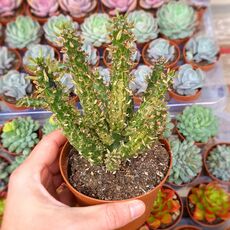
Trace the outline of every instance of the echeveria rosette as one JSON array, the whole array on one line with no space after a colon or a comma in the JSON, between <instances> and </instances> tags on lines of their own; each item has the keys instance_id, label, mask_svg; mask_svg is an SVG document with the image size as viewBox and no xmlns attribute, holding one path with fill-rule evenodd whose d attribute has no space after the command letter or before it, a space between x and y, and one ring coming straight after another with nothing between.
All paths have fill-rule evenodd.
<instances>
[{"instance_id":1,"label":"echeveria rosette","mask_svg":"<svg viewBox=\"0 0 230 230\"><path fill-rule=\"evenodd\" d=\"M94 66L99 62L99 58L97 49L90 43L84 42L82 48L82 49L86 54L86 60L88 64Z\"/></svg>"},{"instance_id":2,"label":"echeveria rosette","mask_svg":"<svg viewBox=\"0 0 230 230\"><path fill-rule=\"evenodd\" d=\"M140 0L139 2L139 6L140 4L141 8L148 9L153 9L151 8L155 9L158 8L168 1L169 0Z\"/></svg>"},{"instance_id":3,"label":"echeveria rosette","mask_svg":"<svg viewBox=\"0 0 230 230\"><path fill-rule=\"evenodd\" d=\"M219 48L216 42L213 38L205 36L198 36L194 38L191 38L188 42L185 47L186 51L186 59L189 61L193 61L197 63L204 61L208 63L215 63L217 60L218 55L219 51Z\"/></svg>"},{"instance_id":4,"label":"echeveria rosette","mask_svg":"<svg viewBox=\"0 0 230 230\"><path fill-rule=\"evenodd\" d=\"M193 105L185 108L181 114L177 116L177 127L179 131L187 140L192 141L204 143L208 142L209 138L216 136L218 132L218 119L213 113L212 109L208 108L198 105Z\"/></svg>"},{"instance_id":5,"label":"echeveria rosette","mask_svg":"<svg viewBox=\"0 0 230 230\"><path fill-rule=\"evenodd\" d=\"M176 73L176 75L174 79L173 88L178 94L187 96L188 95L195 95L197 90L202 88L204 84L205 75L203 71L200 69L193 69L193 67L189 64L185 64L181 66L180 66L179 70Z\"/></svg>"},{"instance_id":6,"label":"echeveria rosette","mask_svg":"<svg viewBox=\"0 0 230 230\"><path fill-rule=\"evenodd\" d=\"M12 16L14 15L16 10L19 8L22 3L22 0L4 0L0 1L0 17L5 17Z\"/></svg>"},{"instance_id":7,"label":"echeveria rosette","mask_svg":"<svg viewBox=\"0 0 230 230\"><path fill-rule=\"evenodd\" d=\"M134 28L132 30L133 33L137 42L140 43L144 43L154 39L158 36L158 26L157 21L153 16L151 13L146 12L143 10L135 10L137 11L130 12L128 15L127 19L129 23L133 24Z\"/></svg>"},{"instance_id":8,"label":"echeveria rosette","mask_svg":"<svg viewBox=\"0 0 230 230\"><path fill-rule=\"evenodd\" d=\"M109 28L111 24L111 23L110 19L108 15L103 13L99 13L97 14L93 14L89 17L85 19L85 20L81 25L82 36L85 42L87 42L92 43L95 47L99 47L103 45L103 44L107 44L111 42L110 40L109 33L110 35Z\"/></svg>"},{"instance_id":9,"label":"echeveria rosette","mask_svg":"<svg viewBox=\"0 0 230 230\"><path fill-rule=\"evenodd\" d=\"M59 36L60 36L62 31L62 27L67 24L70 27L77 31L77 30L79 27L78 23L73 21L70 16L66 16L62 14L59 15L50 17L46 23L44 24L43 28L45 32L45 38L50 42L56 46L59 47L61 47Z\"/></svg>"},{"instance_id":10,"label":"echeveria rosette","mask_svg":"<svg viewBox=\"0 0 230 230\"><path fill-rule=\"evenodd\" d=\"M47 17L52 16L56 14L57 14L59 5L57 0L27 0L27 2L29 5L31 9L30 9L33 14L39 17Z\"/></svg>"},{"instance_id":11,"label":"echeveria rosette","mask_svg":"<svg viewBox=\"0 0 230 230\"><path fill-rule=\"evenodd\" d=\"M174 40L175 39L181 39L189 37L191 37L194 32L196 28L196 22L197 18L194 9L185 2L181 1L174 1L174 0L164 5L158 10L157 15L158 22L159 28L161 33L170 39Z\"/></svg>"},{"instance_id":12,"label":"echeveria rosette","mask_svg":"<svg viewBox=\"0 0 230 230\"><path fill-rule=\"evenodd\" d=\"M15 21L12 22L7 24L6 31L5 30L6 38L6 43L7 43L9 47L14 48L22 49L27 47L32 44L37 44L40 42L42 34L42 29L39 24L38 22L32 20L30 17L26 16L18 16Z\"/></svg>"},{"instance_id":13,"label":"echeveria rosette","mask_svg":"<svg viewBox=\"0 0 230 230\"><path fill-rule=\"evenodd\" d=\"M112 15L116 15L117 12L122 13L133 11L136 8L137 4L137 0L104 0L100 1L108 8L109 8L109 14Z\"/></svg>"},{"instance_id":14,"label":"echeveria rosette","mask_svg":"<svg viewBox=\"0 0 230 230\"><path fill-rule=\"evenodd\" d=\"M4 46L2 48L0 45L0 75L3 75L4 74L11 69L14 65L16 58L15 54L8 49L8 48Z\"/></svg>"}]
</instances>

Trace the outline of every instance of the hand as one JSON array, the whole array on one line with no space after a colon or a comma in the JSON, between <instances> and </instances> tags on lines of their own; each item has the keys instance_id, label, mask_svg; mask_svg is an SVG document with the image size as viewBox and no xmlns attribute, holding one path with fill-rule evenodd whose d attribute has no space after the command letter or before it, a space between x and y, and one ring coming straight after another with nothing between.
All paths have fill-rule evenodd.
<instances>
[{"instance_id":1,"label":"hand","mask_svg":"<svg viewBox=\"0 0 230 230\"><path fill-rule=\"evenodd\" d=\"M63 189L61 193L57 190L63 182L58 167L59 151L61 146L65 143L66 139L59 131L55 131L42 139L40 143L36 146L25 162L15 170L11 176L8 188L8 193L5 212L3 219L2 230L63 230L112 230L123 226L143 214L145 207L143 202L139 201L132 201L113 204L108 204L86 207L71 207L69 206L73 200L71 195L67 188Z\"/></svg>"}]
</instances>

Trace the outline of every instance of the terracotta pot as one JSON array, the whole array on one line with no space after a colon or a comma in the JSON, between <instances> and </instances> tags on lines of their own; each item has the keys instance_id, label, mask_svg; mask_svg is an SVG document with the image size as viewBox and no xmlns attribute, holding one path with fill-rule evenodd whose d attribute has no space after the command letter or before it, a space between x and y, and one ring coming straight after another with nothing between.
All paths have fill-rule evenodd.
<instances>
[{"instance_id":1,"label":"terracotta pot","mask_svg":"<svg viewBox=\"0 0 230 230\"><path fill-rule=\"evenodd\" d=\"M229 182L225 181L223 181L220 179L214 176L209 170L207 163L207 159L213 149L214 149L219 145L225 145L230 146L230 143L228 142L221 142L216 144L215 144L210 147L205 151L203 161L204 166L207 173L209 177L210 177L214 180L221 184L224 184L230 186L230 180Z\"/></svg>"},{"instance_id":2,"label":"terracotta pot","mask_svg":"<svg viewBox=\"0 0 230 230\"><path fill-rule=\"evenodd\" d=\"M165 34L160 34L160 37L165 38L163 39L169 40L173 42L179 46L185 44L190 38L191 37L187 37L182 39L171 39L164 35Z\"/></svg>"},{"instance_id":3,"label":"terracotta pot","mask_svg":"<svg viewBox=\"0 0 230 230\"><path fill-rule=\"evenodd\" d=\"M180 50L177 44L174 42L167 39L164 39L169 41L170 45L174 46L176 51L176 57L172 62L168 63L165 64L165 67L167 68L174 69L172 68L177 67L177 64L180 58ZM142 52L142 57L145 64L149 66L153 66L155 64L151 62L147 56L147 50L149 47L150 42L148 43L143 47Z\"/></svg>"},{"instance_id":4,"label":"terracotta pot","mask_svg":"<svg viewBox=\"0 0 230 230\"><path fill-rule=\"evenodd\" d=\"M141 96L134 96L133 97L132 96L133 100L135 106L140 106L142 104L142 100L143 101Z\"/></svg>"},{"instance_id":5,"label":"terracotta pot","mask_svg":"<svg viewBox=\"0 0 230 230\"><path fill-rule=\"evenodd\" d=\"M6 185L0 192L0 198L1 198L5 197L6 193L6 192L8 185ZM12 163L11 162L10 160L3 155L0 155L0 159L4 161L8 164ZM1 178L0 180L1 182Z\"/></svg>"},{"instance_id":6,"label":"terracotta pot","mask_svg":"<svg viewBox=\"0 0 230 230\"><path fill-rule=\"evenodd\" d=\"M170 89L168 91L170 97L177 101L181 102L185 102L194 101L198 99L201 95L202 89L199 89L195 91L197 92L193 95L185 95L187 96L177 94L174 90Z\"/></svg>"},{"instance_id":7,"label":"terracotta pot","mask_svg":"<svg viewBox=\"0 0 230 230\"><path fill-rule=\"evenodd\" d=\"M66 142L61 152L59 161L59 165L62 176L67 186L72 193L76 196L78 203L82 206L88 206L100 204L111 203L118 202L116 201L111 201L101 200L90 197L87 196L77 191L70 183L68 179L68 173L67 175L68 167L68 155L71 148L69 142ZM167 177L168 177L170 169L172 165L172 158L170 150L170 147L167 141L163 140L162 143L164 145L170 156L170 160L169 167L168 171L165 177L158 186L157 186L150 191L143 195L129 199L128 200L138 199L143 201L144 202L146 206L146 210L144 214L140 217L131 223L119 229L120 230L127 230L136 229L142 225L143 225L146 220L149 216L151 211L152 204L159 190L165 182ZM123 201L118 201L121 202Z\"/></svg>"},{"instance_id":8,"label":"terracotta pot","mask_svg":"<svg viewBox=\"0 0 230 230\"><path fill-rule=\"evenodd\" d=\"M13 111L21 111L28 110L31 108L22 106L18 106L15 104L11 103L7 101L3 98L1 98L2 102L10 109Z\"/></svg>"},{"instance_id":9,"label":"terracotta pot","mask_svg":"<svg viewBox=\"0 0 230 230\"><path fill-rule=\"evenodd\" d=\"M193 225L181 225L183 226L179 226L174 229L175 230L185 230L183 229L190 230L202 230L202 229Z\"/></svg>"}]
</instances>

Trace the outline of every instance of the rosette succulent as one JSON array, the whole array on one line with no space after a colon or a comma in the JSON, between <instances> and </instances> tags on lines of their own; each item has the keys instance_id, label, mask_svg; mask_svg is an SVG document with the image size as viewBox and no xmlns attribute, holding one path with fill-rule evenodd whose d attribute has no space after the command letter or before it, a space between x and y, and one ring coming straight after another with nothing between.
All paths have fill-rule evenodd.
<instances>
[{"instance_id":1,"label":"rosette succulent","mask_svg":"<svg viewBox=\"0 0 230 230\"><path fill-rule=\"evenodd\" d=\"M27 75L23 73L19 73L19 72L15 70L11 70L5 75L1 76L0 81L0 95L4 95L2 96L11 98L15 101L16 99L16 101L32 93L32 84L30 80L26 78L28 76Z\"/></svg>"},{"instance_id":2,"label":"rosette succulent","mask_svg":"<svg viewBox=\"0 0 230 230\"><path fill-rule=\"evenodd\" d=\"M43 126L42 131L44 135L47 135L52 132L58 129L58 126L56 122L55 121L53 116L50 117L50 118L46 120L44 125Z\"/></svg>"},{"instance_id":3,"label":"rosette succulent","mask_svg":"<svg viewBox=\"0 0 230 230\"><path fill-rule=\"evenodd\" d=\"M174 125L171 120L170 115L168 112L167 117L165 130L163 134L163 136L166 140L167 139L172 135L172 130L173 132Z\"/></svg>"},{"instance_id":4,"label":"rosette succulent","mask_svg":"<svg viewBox=\"0 0 230 230\"><path fill-rule=\"evenodd\" d=\"M71 17L61 14L59 15L50 17L46 23L44 24L43 28L45 32L45 38L50 42L56 46L61 47L62 45L60 40L59 39L63 26L70 27L76 30L80 27L79 26L77 22L73 22L73 21L71 18Z\"/></svg>"},{"instance_id":5,"label":"rosette succulent","mask_svg":"<svg viewBox=\"0 0 230 230\"><path fill-rule=\"evenodd\" d=\"M50 1L42 0L27 0L27 2L29 5L31 9L31 12L35 15L41 17L47 17L55 15L57 13L59 5L57 0L48 0Z\"/></svg>"},{"instance_id":6,"label":"rosette succulent","mask_svg":"<svg viewBox=\"0 0 230 230\"><path fill-rule=\"evenodd\" d=\"M15 63L16 55L12 52L6 47L2 46L4 47L0 47L0 75L2 75L6 73L8 71L13 67Z\"/></svg>"},{"instance_id":7,"label":"rosette succulent","mask_svg":"<svg viewBox=\"0 0 230 230\"><path fill-rule=\"evenodd\" d=\"M112 15L116 15L117 12L122 13L133 11L136 8L137 4L137 0L101 0L102 4L104 4L108 9L109 7L109 14Z\"/></svg>"},{"instance_id":8,"label":"rosette succulent","mask_svg":"<svg viewBox=\"0 0 230 230\"><path fill-rule=\"evenodd\" d=\"M213 38L205 36L197 36L199 37L191 38L189 41L186 45L185 47L186 51L186 59L189 61L193 61L197 63L204 62L209 63L213 63L217 61L218 54L219 52L219 48L216 42Z\"/></svg>"},{"instance_id":9,"label":"rosette succulent","mask_svg":"<svg viewBox=\"0 0 230 230\"><path fill-rule=\"evenodd\" d=\"M202 162L201 149L196 146L193 141L189 141L185 140L182 142L177 138L173 138L170 140L170 144L172 155L172 159L173 165L169 176L168 181L178 185L191 182L201 171L202 169Z\"/></svg>"},{"instance_id":10,"label":"rosette succulent","mask_svg":"<svg viewBox=\"0 0 230 230\"><path fill-rule=\"evenodd\" d=\"M192 141L205 143L207 142L209 138L213 137L217 134L218 130L218 120L216 116L213 113L212 109L197 105L193 105L190 107L186 107L182 113L182 114L178 115L177 118L177 126L180 132L187 140Z\"/></svg>"},{"instance_id":11,"label":"rosette succulent","mask_svg":"<svg viewBox=\"0 0 230 230\"><path fill-rule=\"evenodd\" d=\"M97 0L59 0L59 2L61 9L72 16L77 18L84 17L89 13L94 10L97 4Z\"/></svg>"},{"instance_id":12,"label":"rosette succulent","mask_svg":"<svg viewBox=\"0 0 230 230\"><path fill-rule=\"evenodd\" d=\"M86 60L88 64L93 66L97 64L99 61L98 51L97 50L91 43L85 42L82 47L82 49L86 54Z\"/></svg>"},{"instance_id":13,"label":"rosette succulent","mask_svg":"<svg viewBox=\"0 0 230 230\"><path fill-rule=\"evenodd\" d=\"M132 28L132 31L138 43L144 43L156 38L158 35L158 26L157 21L153 16L151 13L146 12L143 10L135 10L137 11L130 12L128 15L127 19L129 23L133 24L134 28Z\"/></svg>"},{"instance_id":14,"label":"rosette succulent","mask_svg":"<svg viewBox=\"0 0 230 230\"><path fill-rule=\"evenodd\" d=\"M222 144L224 145L217 145L209 154L206 161L207 165L208 168L212 175L221 180L226 182L230 182L230 146L228 145Z\"/></svg>"},{"instance_id":15,"label":"rosette succulent","mask_svg":"<svg viewBox=\"0 0 230 230\"><path fill-rule=\"evenodd\" d=\"M30 17L26 16L18 16L15 21L12 22L7 24L6 31L5 30L6 38L6 43L12 48L18 48L20 49L28 47L31 44L36 44L40 42L42 33L42 30L38 22L32 20Z\"/></svg>"},{"instance_id":16,"label":"rosette succulent","mask_svg":"<svg viewBox=\"0 0 230 230\"><path fill-rule=\"evenodd\" d=\"M166 2L169 0L140 0L139 3L140 6L145 9L159 8L161 6Z\"/></svg>"},{"instance_id":17,"label":"rosette succulent","mask_svg":"<svg viewBox=\"0 0 230 230\"><path fill-rule=\"evenodd\" d=\"M99 14L94 14L87 18L85 20L82 24L81 26L82 36L86 43L87 42L92 43L95 47L99 47L103 45L103 44L107 44L110 43L109 33L110 21L109 17L107 14L101 13L97 13Z\"/></svg>"},{"instance_id":18,"label":"rosette succulent","mask_svg":"<svg viewBox=\"0 0 230 230\"><path fill-rule=\"evenodd\" d=\"M18 8L19 8L22 2L22 0L2 0L4 1L0 1L0 17L4 17L13 16Z\"/></svg>"},{"instance_id":19,"label":"rosette succulent","mask_svg":"<svg viewBox=\"0 0 230 230\"><path fill-rule=\"evenodd\" d=\"M4 159L4 158L0 156L0 194L5 189L8 183L10 174L9 167L9 165L10 163ZM1 154L1 150L0 152Z\"/></svg>"},{"instance_id":20,"label":"rosette succulent","mask_svg":"<svg viewBox=\"0 0 230 230\"><path fill-rule=\"evenodd\" d=\"M73 78L71 74L70 73L66 73L61 77L60 81L61 83L64 87L65 88L64 91L70 93L68 94L73 93L74 93L75 89L75 84L73 82Z\"/></svg>"},{"instance_id":21,"label":"rosette succulent","mask_svg":"<svg viewBox=\"0 0 230 230\"><path fill-rule=\"evenodd\" d=\"M179 95L186 95L184 96L190 95L194 95L198 89L202 88L204 84L205 75L203 71L200 69L193 69L193 67L192 66L188 64L183 64L185 65L180 66L179 70L176 73L176 75L174 79L173 88Z\"/></svg>"},{"instance_id":22,"label":"rosette succulent","mask_svg":"<svg viewBox=\"0 0 230 230\"><path fill-rule=\"evenodd\" d=\"M98 68L96 69L101 77L102 77L103 81L103 83L107 86L109 86L110 82L110 72L109 68L105 68L101 66L98 66L100 67L96 67Z\"/></svg>"},{"instance_id":23,"label":"rosette succulent","mask_svg":"<svg viewBox=\"0 0 230 230\"><path fill-rule=\"evenodd\" d=\"M164 5L158 10L157 15L158 23L160 30L161 33L167 37L171 39L181 39L189 37L194 33L196 25L196 15L194 9L185 2L183 1L174 1L174 0Z\"/></svg>"}]
</instances>

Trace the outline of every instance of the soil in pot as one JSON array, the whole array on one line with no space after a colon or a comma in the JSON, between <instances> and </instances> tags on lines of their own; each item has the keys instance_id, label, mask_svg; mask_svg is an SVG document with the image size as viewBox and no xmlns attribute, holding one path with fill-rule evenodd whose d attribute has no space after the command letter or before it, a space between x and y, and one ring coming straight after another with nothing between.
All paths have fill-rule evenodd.
<instances>
[{"instance_id":1,"label":"soil in pot","mask_svg":"<svg viewBox=\"0 0 230 230\"><path fill-rule=\"evenodd\" d=\"M177 93L174 89L169 89L168 92L170 97L179 102L193 101L198 99L201 95L201 89L196 90L196 93L193 95L181 95Z\"/></svg>"}]
</instances>

